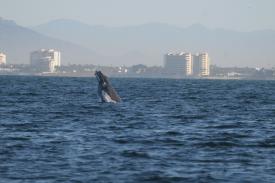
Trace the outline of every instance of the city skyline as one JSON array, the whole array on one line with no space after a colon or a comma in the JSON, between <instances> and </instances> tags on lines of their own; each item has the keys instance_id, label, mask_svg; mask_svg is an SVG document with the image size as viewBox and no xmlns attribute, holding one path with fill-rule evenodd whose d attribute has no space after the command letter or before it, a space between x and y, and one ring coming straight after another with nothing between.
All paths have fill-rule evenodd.
<instances>
[{"instance_id":1,"label":"city skyline","mask_svg":"<svg viewBox=\"0 0 275 183\"><path fill-rule=\"evenodd\" d=\"M6 55L4 53L0 53L0 75L25 75L60 76L67 77L65 76L74 77L94 77L94 73L99 70L109 75L116 77L124 77L167 78L184 79L182 78L197 79L203 78L206 79L245 79L274 80L275 72L275 67L267 69L268 68L234 67L221 67L214 65L210 65L210 58L208 52L192 53L183 51L170 53L165 54L163 58L163 66L148 66L140 64L129 66L121 65L123 66L110 66L87 64L83 65L77 64L61 65L61 52L54 49L41 49L30 52L30 59L28 64L9 64L6 59Z\"/></svg>"}]
</instances>

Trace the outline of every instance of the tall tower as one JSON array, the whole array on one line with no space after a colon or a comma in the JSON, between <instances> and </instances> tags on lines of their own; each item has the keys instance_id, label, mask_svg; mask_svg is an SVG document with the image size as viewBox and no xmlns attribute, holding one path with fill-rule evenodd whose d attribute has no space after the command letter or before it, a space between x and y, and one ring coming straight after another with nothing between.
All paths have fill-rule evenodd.
<instances>
[{"instance_id":1,"label":"tall tower","mask_svg":"<svg viewBox=\"0 0 275 183\"><path fill-rule=\"evenodd\" d=\"M2 64L6 64L6 55L5 54L0 52L0 66Z\"/></svg>"},{"instance_id":2,"label":"tall tower","mask_svg":"<svg viewBox=\"0 0 275 183\"><path fill-rule=\"evenodd\" d=\"M188 76L192 74L193 67L192 61L192 57L191 53L190 53L180 52L182 53L171 54L173 53L167 54L165 55L164 62L164 67L167 73L167 74L171 75L182 76Z\"/></svg>"},{"instance_id":3,"label":"tall tower","mask_svg":"<svg viewBox=\"0 0 275 183\"><path fill-rule=\"evenodd\" d=\"M203 77L211 75L210 74L210 63L208 53L200 53L192 56L193 58L193 75L195 76L199 76Z\"/></svg>"},{"instance_id":4,"label":"tall tower","mask_svg":"<svg viewBox=\"0 0 275 183\"><path fill-rule=\"evenodd\" d=\"M210 61L208 53L201 53L199 54L200 70L200 76L209 76L210 74Z\"/></svg>"}]
</instances>

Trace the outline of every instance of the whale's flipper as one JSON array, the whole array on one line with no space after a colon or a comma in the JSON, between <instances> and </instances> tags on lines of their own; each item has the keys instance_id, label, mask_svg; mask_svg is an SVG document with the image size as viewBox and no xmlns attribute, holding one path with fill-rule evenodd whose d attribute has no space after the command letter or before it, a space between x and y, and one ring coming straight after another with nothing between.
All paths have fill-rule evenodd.
<instances>
[{"instance_id":1,"label":"whale's flipper","mask_svg":"<svg viewBox=\"0 0 275 183\"><path fill-rule=\"evenodd\" d=\"M117 102L121 102L121 99L115 90L111 85L109 81L107 76L105 76L101 71L97 71L96 70L95 75L98 81L98 95L102 102L111 102L115 103Z\"/></svg>"}]
</instances>

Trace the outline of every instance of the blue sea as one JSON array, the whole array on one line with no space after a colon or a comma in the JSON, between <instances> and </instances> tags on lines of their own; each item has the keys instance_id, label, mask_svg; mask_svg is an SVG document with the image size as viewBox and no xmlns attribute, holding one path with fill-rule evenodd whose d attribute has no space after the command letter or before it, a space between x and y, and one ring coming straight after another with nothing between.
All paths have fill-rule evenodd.
<instances>
[{"instance_id":1,"label":"blue sea","mask_svg":"<svg viewBox=\"0 0 275 183\"><path fill-rule=\"evenodd\" d=\"M104 183L133 183L148 182L152 183L193 182L275 182L275 81L216 80L166 79L140 79L110 78L111 82L124 102L118 104L106 103L99 103L97 95L97 81L93 78L47 77L0 76L0 183L91 183L95 182Z\"/></svg>"}]
</instances>

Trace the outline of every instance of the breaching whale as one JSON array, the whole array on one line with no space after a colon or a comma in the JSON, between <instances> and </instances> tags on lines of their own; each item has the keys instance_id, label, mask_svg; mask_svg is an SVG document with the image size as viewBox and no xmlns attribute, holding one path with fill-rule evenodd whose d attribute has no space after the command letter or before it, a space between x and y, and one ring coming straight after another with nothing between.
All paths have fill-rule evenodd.
<instances>
[{"instance_id":1,"label":"breaching whale","mask_svg":"<svg viewBox=\"0 0 275 183\"><path fill-rule=\"evenodd\" d=\"M98 95L101 102L112 102L114 103L121 102L121 99L115 90L111 85L109 81L107 76L105 76L101 71L97 71L96 70L95 75L98 81Z\"/></svg>"}]
</instances>

